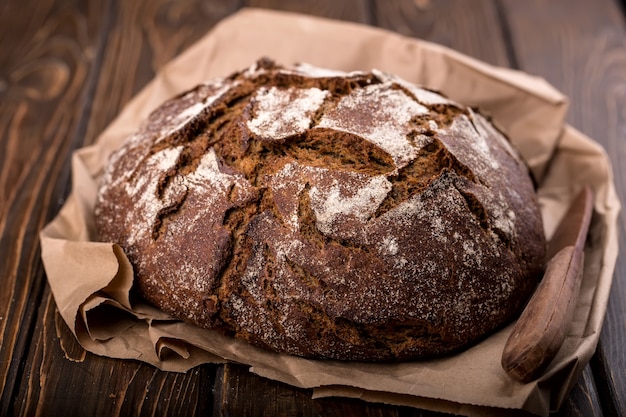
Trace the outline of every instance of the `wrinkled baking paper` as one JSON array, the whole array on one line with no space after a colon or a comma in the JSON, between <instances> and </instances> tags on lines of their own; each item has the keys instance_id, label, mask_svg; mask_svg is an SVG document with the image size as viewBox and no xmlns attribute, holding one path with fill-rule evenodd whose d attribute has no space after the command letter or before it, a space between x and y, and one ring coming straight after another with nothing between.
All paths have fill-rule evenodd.
<instances>
[{"instance_id":1,"label":"wrinkled baking paper","mask_svg":"<svg viewBox=\"0 0 626 417\"><path fill-rule=\"evenodd\" d=\"M233 361L250 365L254 373L300 387L314 388L314 396L343 396L469 415L498 415L502 408L522 410L544 416L559 406L595 350L605 313L617 252L616 218L620 207L614 188L609 160L602 147L564 123L568 100L543 80L517 71L493 67L443 47L370 27L293 14L252 9L245 9L221 22L208 34L166 66L128 105L92 146L78 150L72 158L73 190L57 217L41 232L42 256L52 292L61 315L86 350L107 357L139 359L169 371L185 371L201 363ZM372 364L310 360L263 351L236 340L183 323L138 300L131 299L132 268L119 246L95 242L92 213L98 179L107 157L153 108L169 97L210 78L247 67L263 55L285 64L305 62L318 66L349 71L376 68L441 91L457 101L474 106L491 115L526 157L538 182L546 233L549 237L573 196L587 183L595 190L595 209L586 251L584 278L573 325L563 346L541 379L525 385L509 378L500 367L501 353L511 325L461 353L436 360L391 364Z\"/></svg>"}]
</instances>

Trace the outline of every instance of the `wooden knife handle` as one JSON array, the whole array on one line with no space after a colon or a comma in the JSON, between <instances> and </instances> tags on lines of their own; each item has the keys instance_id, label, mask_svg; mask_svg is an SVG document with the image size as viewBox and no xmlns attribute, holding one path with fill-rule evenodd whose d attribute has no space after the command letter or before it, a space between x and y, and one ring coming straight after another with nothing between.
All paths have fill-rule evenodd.
<instances>
[{"instance_id":1,"label":"wooden knife handle","mask_svg":"<svg viewBox=\"0 0 626 417\"><path fill-rule=\"evenodd\" d=\"M553 358L562 345L572 320L583 275L584 246L593 210L593 193L589 187L585 187L575 199L558 227L548 247L549 260L544 276L514 327L504 347L501 362L503 369L513 378L523 382L528 382L536 377Z\"/></svg>"},{"instance_id":2,"label":"wooden knife handle","mask_svg":"<svg viewBox=\"0 0 626 417\"><path fill-rule=\"evenodd\" d=\"M582 268L584 252L575 250L573 245L562 249L550 260L543 278L513 329L505 346L502 357L502 367L513 378L523 382L528 382L536 377L539 372L551 361L559 349L565 338L573 315L582 278Z\"/></svg>"}]
</instances>

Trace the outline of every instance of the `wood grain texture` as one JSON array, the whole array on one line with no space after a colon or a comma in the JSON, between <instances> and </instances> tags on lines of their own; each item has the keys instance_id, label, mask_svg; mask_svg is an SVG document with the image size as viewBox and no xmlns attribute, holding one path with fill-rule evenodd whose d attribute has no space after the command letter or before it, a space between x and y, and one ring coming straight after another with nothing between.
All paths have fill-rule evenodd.
<instances>
[{"instance_id":1,"label":"wood grain texture","mask_svg":"<svg viewBox=\"0 0 626 417\"><path fill-rule=\"evenodd\" d=\"M67 343L76 344L69 330L56 311L54 303L47 290L43 300L47 300L40 312L33 338L32 346L23 371L27 383L22 384L6 415L29 416L159 416L208 415L213 407L211 391L215 381L215 365L198 366L187 373L168 373L160 371L150 365L135 361L121 361L99 358L83 350L76 345L69 349Z\"/></svg>"},{"instance_id":2,"label":"wood grain texture","mask_svg":"<svg viewBox=\"0 0 626 417\"><path fill-rule=\"evenodd\" d=\"M208 32L217 22L237 10L240 6L238 1L224 0L214 0L207 2L199 0L181 0L131 1L112 0L113 22L106 36L106 46L102 52L102 59L98 81L93 99L93 108L84 139L85 144L91 143L122 109L125 104L143 87L153 78L157 70Z\"/></svg>"},{"instance_id":3,"label":"wood grain texture","mask_svg":"<svg viewBox=\"0 0 626 417\"><path fill-rule=\"evenodd\" d=\"M28 347L29 341L45 281L40 261L38 232L59 208L67 185L70 153L83 116L84 94L89 83L88 79L100 30L99 5L88 7L77 1L28 1L4 2L0 5L0 42L2 46L0 59L0 218L0 415L5 410L18 378L24 350Z\"/></svg>"},{"instance_id":4,"label":"wood grain texture","mask_svg":"<svg viewBox=\"0 0 626 417\"><path fill-rule=\"evenodd\" d=\"M498 10L492 0L474 0L470 2L455 0L376 0L374 8L374 18L377 25L384 28L393 30L405 35L423 39L450 47L465 54L495 65L506 66L510 65L499 19Z\"/></svg>"},{"instance_id":5,"label":"wood grain texture","mask_svg":"<svg viewBox=\"0 0 626 417\"><path fill-rule=\"evenodd\" d=\"M372 16L370 10L370 5L368 0L346 0L342 1L332 0L301 0L297 1L289 0L245 0L244 5L250 7L255 7L299 13L305 13L311 15L334 19L350 21L361 23L371 23Z\"/></svg>"},{"instance_id":6,"label":"wood grain texture","mask_svg":"<svg viewBox=\"0 0 626 417\"><path fill-rule=\"evenodd\" d=\"M587 366L584 370L580 379L576 385L572 389L570 395L566 398L558 412L551 415L553 417L601 417L604 415L597 392L591 367Z\"/></svg>"},{"instance_id":7,"label":"wood grain texture","mask_svg":"<svg viewBox=\"0 0 626 417\"><path fill-rule=\"evenodd\" d=\"M610 0L584 1L573 2L564 0L546 2L539 0L520 2L513 0L501 0L506 14L516 55L521 69L543 77L571 99L568 122L604 146L613 164L617 192L622 202L626 196L626 167L622 162L626 156L626 34L624 17L617 3ZM626 268L623 261L626 251L624 236L626 226L623 215L619 224L620 240L620 250L605 321L595 359L592 362L602 405L608 415L626 415L626 353L624 349L626 330L624 319L626 315Z\"/></svg>"},{"instance_id":8,"label":"wood grain texture","mask_svg":"<svg viewBox=\"0 0 626 417\"><path fill-rule=\"evenodd\" d=\"M217 377L218 381L215 401L214 416L235 416L328 417L346 417L350 416L369 417L433 417L437 416L442 417L449 416L446 414L429 412L407 407L399 407L376 403L368 403L360 400L343 398L329 398L311 399L312 390L295 388L276 381L263 378L250 373L244 365L226 364L219 370Z\"/></svg>"}]
</instances>

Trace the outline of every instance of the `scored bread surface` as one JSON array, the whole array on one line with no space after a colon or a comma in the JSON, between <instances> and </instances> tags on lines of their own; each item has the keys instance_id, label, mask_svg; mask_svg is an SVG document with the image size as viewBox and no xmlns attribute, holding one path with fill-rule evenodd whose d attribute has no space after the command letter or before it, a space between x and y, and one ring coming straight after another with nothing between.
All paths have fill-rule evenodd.
<instances>
[{"instance_id":1,"label":"scored bread surface","mask_svg":"<svg viewBox=\"0 0 626 417\"><path fill-rule=\"evenodd\" d=\"M262 59L246 70L198 86L160 105L112 157L105 170L96 203L95 218L99 240L119 243L133 264L138 289L147 300L175 317L238 337L263 348L306 357L372 361L415 359L456 351L496 330L518 313L541 276L545 252L542 223L534 188L525 163L508 141L485 117L440 95L379 71L343 73L301 65L288 69Z\"/></svg>"}]
</instances>

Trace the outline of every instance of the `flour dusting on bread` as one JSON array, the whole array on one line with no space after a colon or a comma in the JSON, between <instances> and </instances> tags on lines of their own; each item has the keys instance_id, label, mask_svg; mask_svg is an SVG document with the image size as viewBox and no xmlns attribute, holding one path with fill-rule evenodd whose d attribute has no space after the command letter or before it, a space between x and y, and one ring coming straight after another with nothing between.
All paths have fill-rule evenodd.
<instances>
[{"instance_id":1,"label":"flour dusting on bread","mask_svg":"<svg viewBox=\"0 0 626 417\"><path fill-rule=\"evenodd\" d=\"M448 354L471 344L510 321L518 312L541 276L545 247L542 223L532 181L522 157L487 117L440 94L377 70L344 72L302 64L285 68L265 59L229 76L204 83L161 104L111 157L103 175L94 212L99 239L119 243L133 264L138 289L147 300L180 319L229 334L264 348L305 357L371 361L406 360Z\"/></svg>"}]
</instances>

